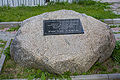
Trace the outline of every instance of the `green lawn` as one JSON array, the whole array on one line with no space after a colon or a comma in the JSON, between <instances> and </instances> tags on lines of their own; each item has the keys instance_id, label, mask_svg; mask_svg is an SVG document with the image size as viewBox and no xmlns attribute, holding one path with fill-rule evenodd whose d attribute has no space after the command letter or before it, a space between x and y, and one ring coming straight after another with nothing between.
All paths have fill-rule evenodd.
<instances>
[{"instance_id":1,"label":"green lawn","mask_svg":"<svg viewBox=\"0 0 120 80\"><path fill-rule=\"evenodd\" d=\"M48 12L64 9L69 10L73 10L80 13L84 13L90 16L93 16L94 18L101 19L113 18L117 18L120 17L120 15L116 15L110 11L105 11L103 10L109 8L108 5L108 3L104 3L96 2L93 1L92 3L90 0L89 4L86 0L86 2L72 3L73 4L65 3L55 3L57 4L50 3L46 6L42 6L30 7L24 7L26 6L18 7L0 7L0 22L15 21L22 21L33 16L34 16L47 12Z\"/></svg>"}]
</instances>

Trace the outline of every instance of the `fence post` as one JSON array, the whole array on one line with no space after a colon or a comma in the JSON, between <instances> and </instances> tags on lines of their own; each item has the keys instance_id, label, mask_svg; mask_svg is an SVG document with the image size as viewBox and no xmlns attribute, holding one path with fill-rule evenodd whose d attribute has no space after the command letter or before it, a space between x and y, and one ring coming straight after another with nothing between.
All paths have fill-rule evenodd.
<instances>
[{"instance_id":1,"label":"fence post","mask_svg":"<svg viewBox=\"0 0 120 80\"><path fill-rule=\"evenodd\" d=\"M8 0L7 1L7 6L9 6L9 4Z\"/></svg>"},{"instance_id":2,"label":"fence post","mask_svg":"<svg viewBox=\"0 0 120 80\"><path fill-rule=\"evenodd\" d=\"M12 0L12 4L14 7L14 0Z\"/></svg>"},{"instance_id":3,"label":"fence post","mask_svg":"<svg viewBox=\"0 0 120 80\"><path fill-rule=\"evenodd\" d=\"M39 6L40 4L40 0L39 1Z\"/></svg>"},{"instance_id":4,"label":"fence post","mask_svg":"<svg viewBox=\"0 0 120 80\"><path fill-rule=\"evenodd\" d=\"M18 4L19 7L19 0L17 0Z\"/></svg>"},{"instance_id":5,"label":"fence post","mask_svg":"<svg viewBox=\"0 0 120 80\"><path fill-rule=\"evenodd\" d=\"M3 0L2 1L2 7L3 5Z\"/></svg>"}]
</instances>

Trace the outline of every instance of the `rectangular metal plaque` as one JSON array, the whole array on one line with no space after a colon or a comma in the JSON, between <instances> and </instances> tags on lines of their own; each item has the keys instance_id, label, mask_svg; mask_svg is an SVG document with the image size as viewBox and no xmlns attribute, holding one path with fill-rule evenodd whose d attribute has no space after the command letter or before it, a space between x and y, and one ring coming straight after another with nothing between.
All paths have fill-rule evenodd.
<instances>
[{"instance_id":1,"label":"rectangular metal plaque","mask_svg":"<svg viewBox=\"0 0 120 80\"><path fill-rule=\"evenodd\" d=\"M71 34L83 34L84 32L82 25L80 21L80 19L59 19L57 20L45 20L43 21L43 25L44 29L43 27L44 31L44 35L56 35Z\"/></svg>"}]
</instances>

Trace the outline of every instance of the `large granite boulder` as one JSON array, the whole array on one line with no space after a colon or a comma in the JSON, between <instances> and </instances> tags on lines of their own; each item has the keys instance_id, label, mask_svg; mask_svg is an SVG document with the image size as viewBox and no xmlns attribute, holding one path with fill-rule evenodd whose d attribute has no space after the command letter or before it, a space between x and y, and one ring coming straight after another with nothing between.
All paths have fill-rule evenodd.
<instances>
[{"instance_id":1,"label":"large granite boulder","mask_svg":"<svg viewBox=\"0 0 120 80\"><path fill-rule=\"evenodd\" d=\"M18 31L16 36L11 45L11 55L15 62L23 66L34 68L38 68L42 70L46 70L50 72L58 74L62 74L67 71L69 71L73 73L76 72L80 73L88 71L96 61L102 62L104 61L111 56L113 50L115 46L115 39L113 34L110 28L104 23L92 17L70 10L61 10L57 11L44 13L34 17L28 19L24 21L23 20L22 26ZM84 30L84 34L77 34L59 35L54 35L44 36L43 33L43 20L49 20L60 19L80 19Z\"/></svg>"}]
</instances>

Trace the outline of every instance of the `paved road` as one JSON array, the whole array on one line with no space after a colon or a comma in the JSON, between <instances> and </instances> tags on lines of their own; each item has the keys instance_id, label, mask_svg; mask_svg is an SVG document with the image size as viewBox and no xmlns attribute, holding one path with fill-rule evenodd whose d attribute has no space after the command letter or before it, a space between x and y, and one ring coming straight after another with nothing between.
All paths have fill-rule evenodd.
<instances>
[{"instance_id":1,"label":"paved road","mask_svg":"<svg viewBox=\"0 0 120 80\"><path fill-rule=\"evenodd\" d=\"M15 34L14 34L7 32L1 32L0 30L0 39L7 41L7 40L12 39L15 37Z\"/></svg>"},{"instance_id":2,"label":"paved road","mask_svg":"<svg viewBox=\"0 0 120 80\"><path fill-rule=\"evenodd\" d=\"M120 3L115 3L111 5L111 9L115 14L119 14L120 16Z\"/></svg>"}]
</instances>

